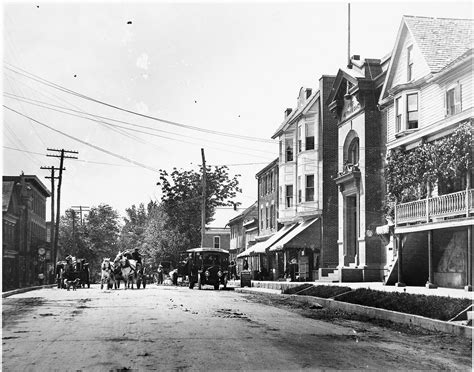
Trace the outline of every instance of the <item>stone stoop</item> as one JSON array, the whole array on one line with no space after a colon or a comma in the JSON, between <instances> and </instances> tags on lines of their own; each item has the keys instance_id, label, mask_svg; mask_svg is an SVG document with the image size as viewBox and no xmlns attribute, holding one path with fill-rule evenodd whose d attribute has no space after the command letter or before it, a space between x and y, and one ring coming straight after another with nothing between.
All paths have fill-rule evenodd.
<instances>
[{"instance_id":1,"label":"stone stoop","mask_svg":"<svg viewBox=\"0 0 474 372\"><path fill-rule=\"evenodd\" d=\"M340 274L338 269L334 268L330 269L320 269L320 272L319 279L314 282L318 283L322 283L320 282L327 283L335 283L339 282Z\"/></svg>"}]
</instances>

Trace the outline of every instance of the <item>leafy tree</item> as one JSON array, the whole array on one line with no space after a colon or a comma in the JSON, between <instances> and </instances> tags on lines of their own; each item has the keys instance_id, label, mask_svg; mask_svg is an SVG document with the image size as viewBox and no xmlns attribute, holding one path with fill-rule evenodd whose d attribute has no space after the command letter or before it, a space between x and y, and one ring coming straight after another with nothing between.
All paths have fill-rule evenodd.
<instances>
[{"instance_id":1,"label":"leafy tree","mask_svg":"<svg viewBox=\"0 0 474 372\"><path fill-rule=\"evenodd\" d=\"M181 233L170 224L168 215L166 214L162 205L160 205L155 207L150 211L147 226L145 232L144 243L142 246L142 254L146 257L146 261L154 267L157 267L160 262L165 261L171 261L175 264L179 259L179 253L183 251L189 247L189 241L186 236L186 234Z\"/></svg>"},{"instance_id":2,"label":"leafy tree","mask_svg":"<svg viewBox=\"0 0 474 372\"><path fill-rule=\"evenodd\" d=\"M148 212L149 208L145 210L145 206L142 202L137 208L134 204L131 208L126 208L126 217L124 217L125 224L122 229L120 235L119 247L122 251L127 249L140 248L144 242L144 235L145 231L148 221Z\"/></svg>"},{"instance_id":3,"label":"leafy tree","mask_svg":"<svg viewBox=\"0 0 474 372\"><path fill-rule=\"evenodd\" d=\"M162 192L161 203L162 210L166 217L164 228L168 231L173 231L177 234L177 240L183 243L183 235L191 247L196 247L200 245L201 238L202 178L202 165L199 171L191 170L185 170L174 168L170 174L165 170L160 170L160 180L158 183L161 187ZM206 166L206 224L212 221L217 206L236 206L240 204L231 201L241 190L238 185L238 175L231 177L226 166Z\"/></svg>"},{"instance_id":4,"label":"leafy tree","mask_svg":"<svg viewBox=\"0 0 474 372\"><path fill-rule=\"evenodd\" d=\"M110 205L102 204L97 207L92 207L88 215L85 220L86 236L89 247L94 253L97 262L101 261L103 257L115 257L118 250L118 240L120 231L119 222L119 214Z\"/></svg>"},{"instance_id":5,"label":"leafy tree","mask_svg":"<svg viewBox=\"0 0 474 372\"><path fill-rule=\"evenodd\" d=\"M59 248L58 260L64 259L68 255L70 255L89 260L93 259L94 255L88 246L85 235L85 227L80 222L75 211L71 209L65 211L65 215L61 217L59 231Z\"/></svg>"}]
</instances>

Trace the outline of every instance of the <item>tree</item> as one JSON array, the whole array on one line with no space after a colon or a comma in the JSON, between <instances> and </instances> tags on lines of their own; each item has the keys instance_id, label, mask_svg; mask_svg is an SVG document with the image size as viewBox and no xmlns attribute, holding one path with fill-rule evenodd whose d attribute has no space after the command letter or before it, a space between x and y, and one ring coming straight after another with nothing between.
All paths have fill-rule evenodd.
<instances>
[{"instance_id":1,"label":"tree","mask_svg":"<svg viewBox=\"0 0 474 372\"><path fill-rule=\"evenodd\" d=\"M85 235L85 230L84 225L82 225L75 214L74 210L70 209L65 211L65 215L61 216L59 232L59 243L60 251L57 259L63 259L68 255L84 258L89 261L94 257L93 252L88 247Z\"/></svg>"},{"instance_id":2,"label":"tree","mask_svg":"<svg viewBox=\"0 0 474 372\"><path fill-rule=\"evenodd\" d=\"M169 231L173 231L178 234L177 240L181 242L184 235L191 247L196 247L200 245L201 236L202 166L199 171L191 170L185 170L174 168L170 174L165 170L160 170L160 180L157 184L161 186L162 193L161 202L161 206L166 217L165 230ZM206 166L206 224L212 221L217 206L236 206L240 204L231 201L241 190L238 185L238 174L230 178L227 166Z\"/></svg>"},{"instance_id":3,"label":"tree","mask_svg":"<svg viewBox=\"0 0 474 372\"><path fill-rule=\"evenodd\" d=\"M141 202L138 208L134 205L130 208L126 208L126 217L124 217L125 224L122 229L120 235L119 247L121 251L134 248L140 248L144 242L144 235L145 231L148 221L148 211L150 208L145 209L144 204Z\"/></svg>"},{"instance_id":4,"label":"tree","mask_svg":"<svg viewBox=\"0 0 474 372\"><path fill-rule=\"evenodd\" d=\"M88 215L85 219L85 231L89 247L93 252L96 259L96 263L104 257L110 257L114 258L118 250L118 241L120 229L119 224L119 214L110 205L102 204L97 207L92 207Z\"/></svg>"}]
</instances>

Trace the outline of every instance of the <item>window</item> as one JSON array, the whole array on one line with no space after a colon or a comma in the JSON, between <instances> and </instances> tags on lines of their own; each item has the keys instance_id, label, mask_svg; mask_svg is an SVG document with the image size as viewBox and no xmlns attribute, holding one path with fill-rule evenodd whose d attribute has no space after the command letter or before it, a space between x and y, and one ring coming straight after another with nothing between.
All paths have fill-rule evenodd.
<instances>
[{"instance_id":1,"label":"window","mask_svg":"<svg viewBox=\"0 0 474 372\"><path fill-rule=\"evenodd\" d=\"M413 47L412 45L407 48L407 81L411 81L413 77Z\"/></svg>"},{"instance_id":2,"label":"window","mask_svg":"<svg viewBox=\"0 0 474 372\"><path fill-rule=\"evenodd\" d=\"M269 192L273 192L274 191L273 176L273 171L271 171L269 175L270 181L270 188Z\"/></svg>"},{"instance_id":3,"label":"window","mask_svg":"<svg viewBox=\"0 0 474 372\"><path fill-rule=\"evenodd\" d=\"M302 201L302 193L301 186L302 188L301 181L301 176L298 176L298 186L297 184L298 190L298 203L301 203Z\"/></svg>"},{"instance_id":4,"label":"window","mask_svg":"<svg viewBox=\"0 0 474 372\"><path fill-rule=\"evenodd\" d=\"M218 236L214 236L214 248L220 248L220 237Z\"/></svg>"},{"instance_id":5,"label":"window","mask_svg":"<svg viewBox=\"0 0 474 372\"><path fill-rule=\"evenodd\" d=\"M293 140L291 139L286 139L285 143L286 155L286 162L294 161L293 160Z\"/></svg>"},{"instance_id":6,"label":"window","mask_svg":"<svg viewBox=\"0 0 474 372\"><path fill-rule=\"evenodd\" d=\"M416 93L412 94L408 94L407 97L407 129L414 129L418 128L418 95L419 94Z\"/></svg>"},{"instance_id":7,"label":"window","mask_svg":"<svg viewBox=\"0 0 474 372\"><path fill-rule=\"evenodd\" d=\"M310 123L306 125L305 146L305 150L313 150L314 148L314 124L312 123Z\"/></svg>"},{"instance_id":8,"label":"window","mask_svg":"<svg viewBox=\"0 0 474 372\"><path fill-rule=\"evenodd\" d=\"M270 207L270 229L273 229L274 225L275 211L275 206L272 204Z\"/></svg>"},{"instance_id":9,"label":"window","mask_svg":"<svg viewBox=\"0 0 474 372\"><path fill-rule=\"evenodd\" d=\"M350 144L348 148L347 160L349 164L354 165L358 164L359 160L359 138L354 138Z\"/></svg>"},{"instance_id":10,"label":"window","mask_svg":"<svg viewBox=\"0 0 474 372\"><path fill-rule=\"evenodd\" d=\"M281 139L279 142L279 156L281 163L283 160L283 142Z\"/></svg>"},{"instance_id":11,"label":"window","mask_svg":"<svg viewBox=\"0 0 474 372\"><path fill-rule=\"evenodd\" d=\"M263 210L263 206L261 206L260 213L260 229L263 230L264 226L264 221Z\"/></svg>"},{"instance_id":12,"label":"window","mask_svg":"<svg viewBox=\"0 0 474 372\"><path fill-rule=\"evenodd\" d=\"M301 124L298 128L298 152L301 152L302 150L302 128Z\"/></svg>"},{"instance_id":13,"label":"window","mask_svg":"<svg viewBox=\"0 0 474 372\"><path fill-rule=\"evenodd\" d=\"M446 112L447 116L449 116L457 114L461 112L461 86L458 81L458 83L454 86L453 86L447 90L446 95Z\"/></svg>"},{"instance_id":14,"label":"window","mask_svg":"<svg viewBox=\"0 0 474 372\"><path fill-rule=\"evenodd\" d=\"M266 229L270 228L269 227L269 208L267 207L265 208L266 214Z\"/></svg>"},{"instance_id":15,"label":"window","mask_svg":"<svg viewBox=\"0 0 474 372\"><path fill-rule=\"evenodd\" d=\"M306 175L306 182L305 197L305 201L314 201L314 175Z\"/></svg>"},{"instance_id":16,"label":"window","mask_svg":"<svg viewBox=\"0 0 474 372\"><path fill-rule=\"evenodd\" d=\"M397 97L395 101L395 117L396 133L400 132L401 131L402 115L402 109L401 104L402 102L401 97Z\"/></svg>"},{"instance_id":17,"label":"window","mask_svg":"<svg viewBox=\"0 0 474 372\"><path fill-rule=\"evenodd\" d=\"M286 185L286 207L288 208L292 207L293 203L293 185Z\"/></svg>"}]
</instances>

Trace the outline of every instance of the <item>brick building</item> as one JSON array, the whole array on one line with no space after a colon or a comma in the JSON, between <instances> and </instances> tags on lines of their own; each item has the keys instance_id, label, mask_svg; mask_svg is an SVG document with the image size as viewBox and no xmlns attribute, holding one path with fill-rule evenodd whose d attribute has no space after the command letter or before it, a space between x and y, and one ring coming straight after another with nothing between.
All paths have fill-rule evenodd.
<instances>
[{"instance_id":1,"label":"brick building","mask_svg":"<svg viewBox=\"0 0 474 372\"><path fill-rule=\"evenodd\" d=\"M338 72L331 92L326 102L329 108L337 118L338 138L338 171L334 180L339 188L338 238L339 254L338 269L332 273L328 273L330 278L340 281L378 281L382 279L385 260L385 253L381 241L375 234L376 227L384 222L383 205L385 187L383 177L383 162L385 158L385 119L377 107L378 101L388 66L389 58L359 60L359 56L354 56L347 68L341 68Z\"/></svg>"},{"instance_id":2,"label":"brick building","mask_svg":"<svg viewBox=\"0 0 474 372\"><path fill-rule=\"evenodd\" d=\"M49 191L35 175L23 175L17 176L3 176L2 193L2 267L3 273L2 278L3 290L17 288L37 284L39 273L46 274L48 262L45 260L50 248L46 241L46 198L51 195Z\"/></svg>"}]
</instances>

